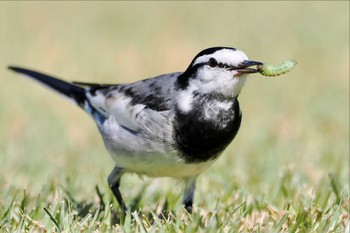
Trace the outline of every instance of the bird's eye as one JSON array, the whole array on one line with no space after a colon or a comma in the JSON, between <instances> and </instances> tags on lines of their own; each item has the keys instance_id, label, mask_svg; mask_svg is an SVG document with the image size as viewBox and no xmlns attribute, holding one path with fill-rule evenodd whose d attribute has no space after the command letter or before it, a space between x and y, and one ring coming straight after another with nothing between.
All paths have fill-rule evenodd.
<instances>
[{"instance_id":1,"label":"bird's eye","mask_svg":"<svg viewBox=\"0 0 350 233\"><path fill-rule=\"evenodd\" d=\"M208 65L213 68L217 66L218 64L217 60L214 58L210 58L208 62Z\"/></svg>"}]
</instances>

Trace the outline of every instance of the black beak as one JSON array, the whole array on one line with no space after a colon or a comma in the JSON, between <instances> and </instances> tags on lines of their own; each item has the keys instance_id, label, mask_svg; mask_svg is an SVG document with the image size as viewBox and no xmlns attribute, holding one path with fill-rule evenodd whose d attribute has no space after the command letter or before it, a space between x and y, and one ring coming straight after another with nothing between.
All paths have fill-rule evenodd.
<instances>
[{"instance_id":1,"label":"black beak","mask_svg":"<svg viewBox=\"0 0 350 233\"><path fill-rule=\"evenodd\" d=\"M247 60L246 60L237 66L233 69L238 71L238 75L244 74L255 73L259 72L257 68L249 68L252 66L260 66L264 64L262 62Z\"/></svg>"}]
</instances>

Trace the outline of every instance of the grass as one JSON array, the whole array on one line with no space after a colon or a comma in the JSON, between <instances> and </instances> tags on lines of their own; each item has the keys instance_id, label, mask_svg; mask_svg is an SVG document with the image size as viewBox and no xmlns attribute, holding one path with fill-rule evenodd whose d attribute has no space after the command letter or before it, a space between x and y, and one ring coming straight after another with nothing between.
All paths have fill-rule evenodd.
<instances>
[{"instance_id":1,"label":"grass","mask_svg":"<svg viewBox=\"0 0 350 233\"><path fill-rule=\"evenodd\" d=\"M349 232L350 199L349 194L349 2L99 2L0 2L0 80L3 85L0 96L0 232L231 232ZM243 114L243 123L237 137L217 162L198 178L194 211L190 216L181 207L182 183L167 178L151 179L126 174L121 184L121 190L130 209L126 217L122 218L117 204L106 183L106 178L114 165L104 148L96 128L90 118L79 109L44 89L7 71L6 66L13 64L38 69L70 80L114 83L129 82L163 73L185 69L195 54L204 48L218 45L235 46L246 52L251 59L274 63L295 58L299 63L292 72L280 78L250 78L239 98Z\"/></svg>"},{"instance_id":2,"label":"grass","mask_svg":"<svg viewBox=\"0 0 350 233\"><path fill-rule=\"evenodd\" d=\"M334 176L330 176L329 183L318 186L315 192L304 183L294 182L295 176L293 171L288 171L279 178L276 185L271 192L271 197L250 194L242 190L237 190L234 195L227 193L217 201L225 204L218 204L211 210L197 206L195 213L191 215L170 201L178 202L179 197L170 197L172 193L167 193L168 198L162 198L154 202L156 206L146 208L140 199L143 195L143 189L131 201L131 209L125 218L121 215L112 196L106 186L101 187L102 191L96 186L95 198L91 201L78 201L69 191L53 182L44 186L39 195L33 196L23 191L13 189L6 192L7 196L12 197L8 204L1 208L0 221L3 231L14 230L18 232L32 231L75 232L110 231L114 230L128 232L132 231L149 232L211 232L224 231L235 232L239 231L250 232L341 232L345 229L349 216L347 210L349 203L344 194L340 193L338 181Z\"/></svg>"}]
</instances>

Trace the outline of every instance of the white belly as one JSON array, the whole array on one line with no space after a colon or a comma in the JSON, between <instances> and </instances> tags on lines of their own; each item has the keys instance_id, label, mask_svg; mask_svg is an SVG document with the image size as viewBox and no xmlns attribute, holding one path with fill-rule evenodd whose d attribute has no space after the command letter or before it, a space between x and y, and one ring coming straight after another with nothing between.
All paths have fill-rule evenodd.
<instances>
[{"instance_id":1,"label":"white belly","mask_svg":"<svg viewBox=\"0 0 350 233\"><path fill-rule=\"evenodd\" d=\"M155 154L151 153L143 154L127 154L127 155L112 153L112 157L116 163L116 166L123 168L128 172L130 172L151 177L170 177L179 178L192 177L198 175L207 169L216 160L211 160L206 162L198 163L187 163L181 158L177 156L175 152L170 154Z\"/></svg>"}]
</instances>

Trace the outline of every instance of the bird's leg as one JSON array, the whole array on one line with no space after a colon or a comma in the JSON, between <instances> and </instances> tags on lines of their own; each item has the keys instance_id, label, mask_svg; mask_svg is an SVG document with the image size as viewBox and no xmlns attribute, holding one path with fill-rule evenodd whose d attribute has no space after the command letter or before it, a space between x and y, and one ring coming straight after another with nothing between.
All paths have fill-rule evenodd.
<instances>
[{"instance_id":1,"label":"bird's leg","mask_svg":"<svg viewBox=\"0 0 350 233\"><path fill-rule=\"evenodd\" d=\"M192 177L185 180L185 186L184 193L183 202L185 209L189 212L187 213L192 213L193 205L194 193L195 189L196 179L198 177Z\"/></svg>"},{"instance_id":2,"label":"bird's leg","mask_svg":"<svg viewBox=\"0 0 350 233\"><path fill-rule=\"evenodd\" d=\"M123 169L118 167L114 167L114 168L108 177L107 181L108 181L109 186L118 202L120 207L122 210L124 214L125 217L127 210L127 209L119 189L121 177L124 173L124 171Z\"/></svg>"}]
</instances>

